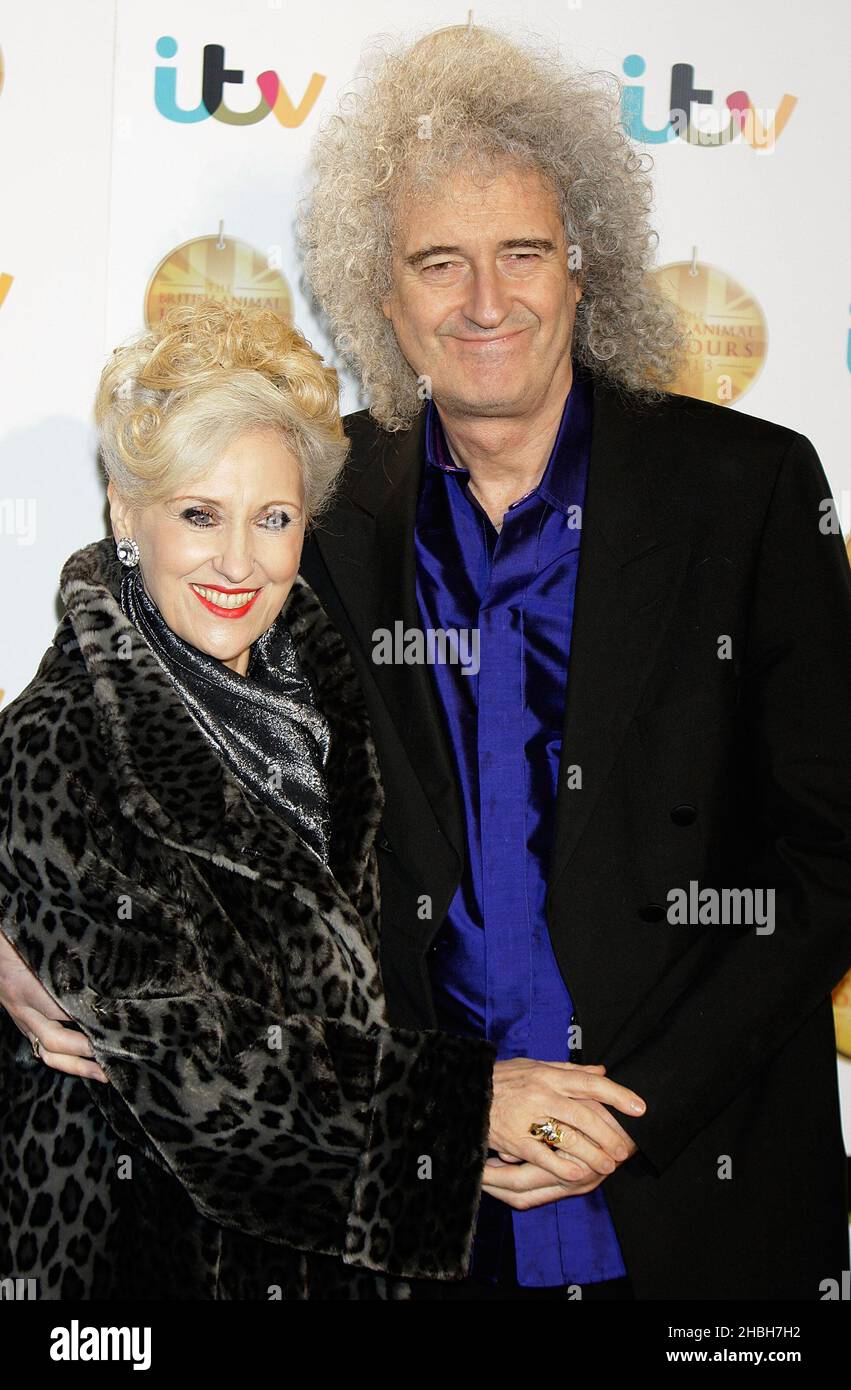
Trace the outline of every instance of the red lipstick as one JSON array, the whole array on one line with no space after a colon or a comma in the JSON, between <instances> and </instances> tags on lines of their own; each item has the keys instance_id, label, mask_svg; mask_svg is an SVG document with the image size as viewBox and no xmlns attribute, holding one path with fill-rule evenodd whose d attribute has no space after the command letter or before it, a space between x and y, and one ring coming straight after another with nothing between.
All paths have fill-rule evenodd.
<instances>
[{"instance_id":1,"label":"red lipstick","mask_svg":"<svg viewBox=\"0 0 851 1390\"><path fill-rule=\"evenodd\" d=\"M251 595L247 602L238 606L228 606L218 605L196 589L193 584L189 584L192 591L203 605L216 616L224 618L237 618L246 614L253 605L260 593L262 586L255 589L240 588L230 589L216 585L206 584L199 586L206 590L219 592L227 595L247 594Z\"/></svg>"}]
</instances>

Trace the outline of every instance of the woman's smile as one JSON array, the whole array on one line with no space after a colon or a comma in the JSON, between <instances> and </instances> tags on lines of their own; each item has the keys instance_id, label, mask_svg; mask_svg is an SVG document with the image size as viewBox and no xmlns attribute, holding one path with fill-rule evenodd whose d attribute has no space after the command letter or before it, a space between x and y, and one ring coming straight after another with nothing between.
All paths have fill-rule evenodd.
<instances>
[{"instance_id":1,"label":"woman's smile","mask_svg":"<svg viewBox=\"0 0 851 1390\"><path fill-rule=\"evenodd\" d=\"M190 587L205 607L218 616L229 618L240 617L247 613L253 605L262 587L250 589L227 589L214 585L200 585L190 582Z\"/></svg>"}]
</instances>

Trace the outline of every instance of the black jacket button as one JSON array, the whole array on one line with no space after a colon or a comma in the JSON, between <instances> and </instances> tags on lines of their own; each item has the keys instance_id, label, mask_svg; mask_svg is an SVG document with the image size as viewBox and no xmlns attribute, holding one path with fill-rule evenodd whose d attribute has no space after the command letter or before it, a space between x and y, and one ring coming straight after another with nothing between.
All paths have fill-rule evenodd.
<instances>
[{"instance_id":1,"label":"black jacket button","mask_svg":"<svg viewBox=\"0 0 851 1390\"><path fill-rule=\"evenodd\" d=\"M692 805L688 804L680 804L672 809L670 813L671 819L677 826L686 826L692 824L695 820L697 816L696 808Z\"/></svg>"},{"instance_id":2,"label":"black jacket button","mask_svg":"<svg viewBox=\"0 0 851 1390\"><path fill-rule=\"evenodd\" d=\"M666 916L666 909L661 904L653 902L646 905L640 908L638 914L641 919L647 922L655 922L663 920Z\"/></svg>"}]
</instances>

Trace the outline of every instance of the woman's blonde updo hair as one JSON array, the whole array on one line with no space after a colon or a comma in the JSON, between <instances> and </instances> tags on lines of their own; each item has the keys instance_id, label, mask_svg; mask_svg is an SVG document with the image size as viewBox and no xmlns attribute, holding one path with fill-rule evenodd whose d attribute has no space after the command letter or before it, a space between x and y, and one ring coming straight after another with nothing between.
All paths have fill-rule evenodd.
<instances>
[{"instance_id":1,"label":"woman's blonde updo hair","mask_svg":"<svg viewBox=\"0 0 851 1390\"><path fill-rule=\"evenodd\" d=\"M144 507L172 495L175 486L212 468L230 442L249 429L275 429L299 460L303 473L305 521L313 522L328 502L349 450L339 412L339 390L336 370L325 364L302 334L271 310L251 305L233 308L212 299L171 307L155 327L116 348L101 375L94 411L104 467L120 496L133 506Z\"/></svg>"}]
</instances>

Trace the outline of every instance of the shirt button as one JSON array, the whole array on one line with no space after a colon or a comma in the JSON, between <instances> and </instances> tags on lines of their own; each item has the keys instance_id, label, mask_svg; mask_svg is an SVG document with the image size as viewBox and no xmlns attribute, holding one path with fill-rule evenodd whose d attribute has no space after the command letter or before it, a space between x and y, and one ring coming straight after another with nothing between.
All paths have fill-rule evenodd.
<instances>
[{"instance_id":1,"label":"shirt button","mask_svg":"<svg viewBox=\"0 0 851 1390\"><path fill-rule=\"evenodd\" d=\"M684 803L674 807L670 813L671 819L677 826L687 826L693 823L697 816L696 808L692 805Z\"/></svg>"}]
</instances>

